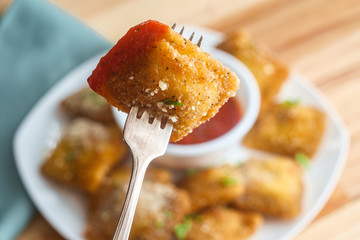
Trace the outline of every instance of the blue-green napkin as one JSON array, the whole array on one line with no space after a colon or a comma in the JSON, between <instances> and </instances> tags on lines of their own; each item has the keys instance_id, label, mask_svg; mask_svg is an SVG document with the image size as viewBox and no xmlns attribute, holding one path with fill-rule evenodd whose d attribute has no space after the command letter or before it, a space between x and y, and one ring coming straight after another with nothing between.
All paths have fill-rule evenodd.
<instances>
[{"instance_id":1,"label":"blue-green napkin","mask_svg":"<svg viewBox=\"0 0 360 240\"><path fill-rule=\"evenodd\" d=\"M26 193L19 178L15 165L12 149L12 142L15 131L21 121L36 102L53 84L72 69L90 57L110 47L110 43L105 40L78 21L44 0L15 0L9 8L0 19L0 236L1 240L13 239L22 229L33 213L33 206Z\"/></svg>"}]
</instances>

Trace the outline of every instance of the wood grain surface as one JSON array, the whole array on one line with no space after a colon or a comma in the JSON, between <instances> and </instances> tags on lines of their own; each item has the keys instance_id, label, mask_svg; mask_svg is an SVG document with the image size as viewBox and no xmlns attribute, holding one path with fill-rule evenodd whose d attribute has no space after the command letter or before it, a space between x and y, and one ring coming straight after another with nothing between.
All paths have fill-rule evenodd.
<instances>
[{"instance_id":1,"label":"wood grain surface","mask_svg":"<svg viewBox=\"0 0 360 240\"><path fill-rule=\"evenodd\" d=\"M259 41L276 51L292 68L297 70L310 79L333 103L344 119L349 130L351 138L351 147L347 162L337 187L325 207L312 223L294 239L299 240L316 240L320 239L335 240L351 240L360 238L360 119L360 0L249 0L186 0L180 1L150 0L51 0L57 5L76 17L114 43L128 28L146 19L156 19L168 24L175 22L206 26L221 31L228 31L235 28L245 29ZM40 215L36 214L33 220L17 239L22 240L62 239L59 235L52 229Z\"/></svg>"}]
</instances>

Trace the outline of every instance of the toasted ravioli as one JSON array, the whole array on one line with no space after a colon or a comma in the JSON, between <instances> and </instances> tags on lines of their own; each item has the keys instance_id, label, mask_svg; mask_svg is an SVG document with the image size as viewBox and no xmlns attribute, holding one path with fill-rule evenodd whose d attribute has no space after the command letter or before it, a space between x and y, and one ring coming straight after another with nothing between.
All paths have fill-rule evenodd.
<instances>
[{"instance_id":1,"label":"toasted ravioli","mask_svg":"<svg viewBox=\"0 0 360 240\"><path fill-rule=\"evenodd\" d=\"M45 175L61 183L76 187L90 193L96 191L105 175L110 169L115 164L120 161L127 151L127 148L121 138L121 131L115 126L104 126L96 122L86 119L80 118L73 121L66 130L55 149L48 159L43 164L41 170Z\"/></svg>"},{"instance_id":2,"label":"toasted ravioli","mask_svg":"<svg viewBox=\"0 0 360 240\"><path fill-rule=\"evenodd\" d=\"M190 230L186 235L185 240L241 240L246 239L252 235L263 222L263 218L260 214L256 213L246 212L241 212L230 208L226 208L221 206L217 206L204 211L198 215L192 220L192 224Z\"/></svg>"},{"instance_id":3,"label":"toasted ravioli","mask_svg":"<svg viewBox=\"0 0 360 240\"><path fill-rule=\"evenodd\" d=\"M114 119L111 110L111 105L101 96L97 94L88 87L86 87L71 95L66 98L60 103L60 107L65 113L71 117L83 117L91 119L95 121L106 123L114 123Z\"/></svg>"},{"instance_id":4,"label":"toasted ravioli","mask_svg":"<svg viewBox=\"0 0 360 240\"><path fill-rule=\"evenodd\" d=\"M177 188L171 184L158 182L152 178L157 175L155 172L146 175L142 188L129 238L131 240L166 240L171 239L174 226L179 223L188 212L190 207L190 202L187 192ZM126 170L120 170L114 172L104 183L98 192L93 196L91 200L90 217L87 231L86 233L87 239L94 240L111 240L113 236L121 211L126 194L129 178L130 171ZM150 169L149 172L154 171Z\"/></svg>"},{"instance_id":5,"label":"toasted ravioli","mask_svg":"<svg viewBox=\"0 0 360 240\"><path fill-rule=\"evenodd\" d=\"M204 208L216 205L228 203L234 201L239 195L243 193L244 189L244 185L240 174L238 169L231 166L226 165L221 167L207 169L196 173L183 179L179 184L179 186L189 192L191 200L191 207L193 212L197 211Z\"/></svg>"},{"instance_id":6,"label":"toasted ravioli","mask_svg":"<svg viewBox=\"0 0 360 240\"><path fill-rule=\"evenodd\" d=\"M325 129L325 115L315 108L298 105L290 105L285 102L284 103L272 105L270 110L260 116L254 126L247 135L244 140L245 145L249 147L293 157L297 153L303 153L310 157L314 154L318 147Z\"/></svg>"},{"instance_id":7,"label":"toasted ravioli","mask_svg":"<svg viewBox=\"0 0 360 240\"><path fill-rule=\"evenodd\" d=\"M152 167L147 169L145 177L145 180L150 181L166 184L171 184L173 181L173 176L172 172L167 169L163 168L156 168ZM117 167L112 171L112 172L110 177L108 177L107 181L110 181L116 184L116 182L122 183L124 182L128 182L130 179L131 174L131 170L130 166L126 166L122 165Z\"/></svg>"},{"instance_id":8,"label":"toasted ravioli","mask_svg":"<svg viewBox=\"0 0 360 240\"><path fill-rule=\"evenodd\" d=\"M240 209L254 211L270 216L283 219L290 219L295 217L301 212L301 204L303 193L302 170L296 162L290 159L284 158L272 158L264 160L257 160L253 159L246 162L240 167L245 183L245 193L238 197L234 204Z\"/></svg>"},{"instance_id":9,"label":"toasted ravioli","mask_svg":"<svg viewBox=\"0 0 360 240\"><path fill-rule=\"evenodd\" d=\"M286 65L279 60L276 56L263 46L253 41L247 34L242 31L235 31L228 34L223 42L217 47L235 56L247 66L253 74L259 86L261 97L261 112L265 111L273 101L275 96L279 91L283 83L286 79L288 77L289 71Z\"/></svg>"},{"instance_id":10,"label":"toasted ravioli","mask_svg":"<svg viewBox=\"0 0 360 240\"><path fill-rule=\"evenodd\" d=\"M135 105L147 110L153 116L165 115L174 123L171 141L178 141L198 126L215 115L223 104L227 101L229 97L234 96L239 84L239 80L231 71L191 42L187 40L166 25L150 20L131 28L128 32L100 61L98 65L88 80L89 85L94 91L103 96L113 105L122 111L127 112Z\"/></svg>"}]
</instances>

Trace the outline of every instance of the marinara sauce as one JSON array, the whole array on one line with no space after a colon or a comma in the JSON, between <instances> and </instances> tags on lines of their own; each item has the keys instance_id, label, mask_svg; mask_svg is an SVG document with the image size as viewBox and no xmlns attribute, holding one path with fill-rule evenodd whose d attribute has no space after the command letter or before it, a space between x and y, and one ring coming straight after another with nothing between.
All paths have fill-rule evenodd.
<instances>
[{"instance_id":1,"label":"marinara sauce","mask_svg":"<svg viewBox=\"0 0 360 240\"><path fill-rule=\"evenodd\" d=\"M193 144L202 143L219 137L229 131L241 120L242 116L242 110L239 102L235 98L230 98L220 109L218 113L212 118L208 121L193 130L193 132L186 136L181 140L174 144Z\"/></svg>"}]
</instances>

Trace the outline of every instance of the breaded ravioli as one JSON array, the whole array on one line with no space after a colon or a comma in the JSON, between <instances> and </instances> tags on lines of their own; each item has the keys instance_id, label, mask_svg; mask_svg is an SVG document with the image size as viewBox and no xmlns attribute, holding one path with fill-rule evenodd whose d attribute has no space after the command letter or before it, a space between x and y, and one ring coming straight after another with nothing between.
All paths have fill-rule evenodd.
<instances>
[{"instance_id":1,"label":"breaded ravioli","mask_svg":"<svg viewBox=\"0 0 360 240\"><path fill-rule=\"evenodd\" d=\"M240 169L245 181L245 193L238 197L234 205L243 210L254 211L270 216L283 219L290 219L295 217L301 212L301 204L303 193L302 170L296 162L290 159L277 157L264 160L257 160L253 159L248 161L241 165Z\"/></svg>"},{"instance_id":2,"label":"breaded ravioli","mask_svg":"<svg viewBox=\"0 0 360 240\"><path fill-rule=\"evenodd\" d=\"M293 157L298 153L302 153L310 157L314 154L318 147L325 129L325 114L312 107L304 106L286 101L286 102L272 105L270 110L260 116L257 121L244 140L245 145L249 147Z\"/></svg>"},{"instance_id":3,"label":"breaded ravioli","mask_svg":"<svg viewBox=\"0 0 360 240\"><path fill-rule=\"evenodd\" d=\"M174 226L182 221L183 217L188 213L190 206L190 201L187 193L171 184L152 181L157 174L155 172L146 175L142 188L129 238L131 240L167 240L171 239ZM111 240L113 236L121 211L126 194L130 171L128 170L118 170L113 173L104 183L96 194L91 198L90 217L86 235L87 239L92 240ZM155 171L150 168L148 172Z\"/></svg>"},{"instance_id":4,"label":"breaded ravioli","mask_svg":"<svg viewBox=\"0 0 360 240\"><path fill-rule=\"evenodd\" d=\"M121 132L116 126L112 125L105 126L99 123L83 118L74 119L65 131L60 141L48 159L43 164L41 170L45 175L61 183L81 189L92 194L99 187L105 175L114 165L120 161L127 152L127 148L121 137Z\"/></svg>"},{"instance_id":5,"label":"breaded ravioli","mask_svg":"<svg viewBox=\"0 0 360 240\"><path fill-rule=\"evenodd\" d=\"M187 177L180 182L179 186L189 192L191 200L191 208L193 212L195 212L204 208L216 205L228 203L234 201L237 197L243 193L244 189L244 184L241 177L239 170L235 167L225 165L221 167L212 168L198 172L192 175Z\"/></svg>"},{"instance_id":6,"label":"breaded ravioli","mask_svg":"<svg viewBox=\"0 0 360 240\"><path fill-rule=\"evenodd\" d=\"M173 181L173 175L171 171L167 169L163 168L151 167L146 170L145 180L150 181L166 184L171 184ZM130 166L128 166L120 165L113 170L110 177L106 180L114 183L119 182L119 183L128 182L130 179L131 174L131 170Z\"/></svg>"},{"instance_id":7,"label":"breaded ravioli","mask_svg":"<svg viewBox=\"0 0 360 240\"><path fill-rule=\"evenodd\" d=\"M208 209L198 215L197 215L192 219L191 226L190 230L186 234L185 240L242 240L246 239L252 235L258 228L263 222L263 218L260 214L252 212L244 212L238 211L234 209L219 206Z\"/></svg>"},{"instance_id":8,"label":"breaded ravioli","mask_svg":"<svg viewBox=\"0 0 360 240\"><path fill-rule=\"evenodd\" d=\"M69 96L62 101L60 105L61 110L71 117L83 117L87 118L104 123L114 123L114 119L111 110L111 105L101 96L97 94L88 87L85 87L79 91Z\"/></svg>"},{"instance_id":9,"label":"breaded ravioli","mask_svg":"<svg viewBox=\"0 0 360 240\"><path fill-rule=\"evenodd\" d=\"M250 70L253 74L258 83L261 96L261 112L265 111L273 101L275 96L279 91L283 83L286 79L288 77L289 71L286 65L279 60L276 56L267 49L252 40L247 34L242 31L235 31L228 34L223 42L217 47L233 55L243 62Z\"/></svg>"},{"instance_id":10,"label":"breaded ravioli","mask_svg":"<svg viewBox=\"0 0 360 240\"><path fill-rule=\"evenodd\" d=\"M103 96L113 105L122 111L127 112L135 105L147 110L153 116L165 115L174 123L171 141L177 141L189 133L195 128L215 115L228 98L234 96L239 86L239 80L231 71L191 42L186 39L166 25L153 20L149 20L130 29L127 33L100 61L98 65L88 80L89 85L94 91Z\"/></svg>"}]
</instances>

